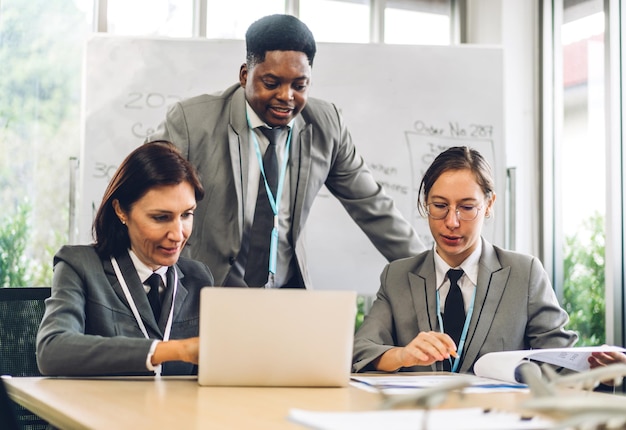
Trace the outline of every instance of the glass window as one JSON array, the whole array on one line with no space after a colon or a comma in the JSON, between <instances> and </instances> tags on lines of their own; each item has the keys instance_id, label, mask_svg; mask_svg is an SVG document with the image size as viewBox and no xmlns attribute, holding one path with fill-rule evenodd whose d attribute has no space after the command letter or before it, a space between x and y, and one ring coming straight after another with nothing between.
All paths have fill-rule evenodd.
<instances>
[{"instance_id":1,"label":"glass window","mask_svg":"<svg viewBox=\"0 0 626 430\"><path fill-rule=\"evenodd\" d=\"M0 238L0 286L50 285L52 254L68 240L70 174L73 164L70 159L78 156L80 149L80 113L82 52L84 41L92 26L93 3L89 1L55 0L3 0L0 4L0 110Z\"/></svg>"},{"instance_id":2,"label":"glass window","mask_svg":"<svg viewBox=\"0 0 626 430\"><path fill-rule=\"evenodd\" d=\"M562 106L554 105L558 116L562 116L561 140L555 143L556 199L556 211L555 234L558 239L556 246L563 247L557 254L563 257L563 304L570 316L572 329L577 330L581 336L580 345L601 345L605 339L605 252L606 176L602 172L606 171L605 103L604 15L601 1L564 1L562 15L562 24L560 28L560 46L555 46L555 55L560 55L562 67L561 88L555 90L562 93Z\"/></svg>"},{"instance_id":3,"label":"glass window","mask_svg":"<svg viewBox=\"0 0 626 430\"><path fill-rule=\"evenodd\" d=\"M300 17L311 30L317 42L369 43L369 0L338 1L334 0L300 0Z\"/></svg>"},{"instance_id":4,"label":"glass window","mask_svg":"<svg viewBox=\"0 0 626 430\"><path fill-rule=\"evenodd\" d=\"M447 15L402 9L385 8L385 33L384 37L385 43L394 44L416 44L439 45L450 45L450 17Z\"/></svg>"},{"instance_id":5,"label":"glass window","mask_svg":"<svg viewBox=\"0 0 626 430\"><path fill-rule=\"evenodd\" d=\"M277 13L285 13L285 0L256 0L252 1L246 0L207 0L207 23L206 38L231 39L244 39L246 30L251 23L264 16Z\"/></svg>"},{"instance_id":6,"label":"glass window","mask_svg":"<svg viewBox=\"0 0 626 430\"><path fill-rule=\"evenodd\" d=\"M107 14L108 26L107 31L113 34L137 36L142 35L154 35L174 37L190 37L192 33L193 1L189 0L108 0L108 9Z\"/></svg>"}]
</instances>

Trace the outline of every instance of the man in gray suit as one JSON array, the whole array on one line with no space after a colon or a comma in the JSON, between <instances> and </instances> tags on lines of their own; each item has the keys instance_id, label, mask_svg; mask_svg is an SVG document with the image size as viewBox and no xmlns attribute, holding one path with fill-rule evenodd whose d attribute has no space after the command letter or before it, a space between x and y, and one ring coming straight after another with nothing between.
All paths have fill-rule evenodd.
<instances>
[{"instance_id":1,"label":"man in gray suit","mask_svg":"<svg viewBox=\"0 0 626 430\"><path fill-rule=\"evenodd\" d=\"M323 184L335 196L380 252L389 260L412 256L425 249L412 226L402 216L357 152L337 107L330 103L308 97L312 66L316 50L315 40L307 27L295 17L287 15L272 15L260 19L251 25L246 34L247 57L239 72L239 82L218 95L201 95L175 104L168 112L165 120L148 140L165 139L174 142L199 171L208 197L198 204L193 234L187 246L188 255L207 264L212 269L217 286L311 287L311 280L307 268L303 230L314 200ZM259 246L252 236L258 194L268 193L272 212L266 216L269 226L265 237L275 237L271 245ZM263 157L270 142L263 129L274 129L279 133L271 145L276 145L278 171L277 190L271 187ZM250 271L262 276L259 280L249 280ZM254 262L261 262L260 269L251 269Z\"/></svg>"}]
</instances>

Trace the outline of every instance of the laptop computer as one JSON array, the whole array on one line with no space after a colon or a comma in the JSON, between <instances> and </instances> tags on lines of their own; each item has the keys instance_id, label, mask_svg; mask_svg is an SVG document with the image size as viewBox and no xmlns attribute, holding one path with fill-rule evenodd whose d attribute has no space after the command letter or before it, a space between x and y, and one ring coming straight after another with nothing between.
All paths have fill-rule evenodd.
<instances>
[{"instance_id":1,"label":"laptop computer","mask_svg":"<svg viewBox=\"0 0 626 430\"><path fill-rule=\"evenodd\" d=\"M198 383L203 386L267 386L316 387L343 387L349 384L357 303L355 291L344 291L218 287L206 287L201 290L200 319L200 345L198 371Z\"/></svg>"}]
</instances>

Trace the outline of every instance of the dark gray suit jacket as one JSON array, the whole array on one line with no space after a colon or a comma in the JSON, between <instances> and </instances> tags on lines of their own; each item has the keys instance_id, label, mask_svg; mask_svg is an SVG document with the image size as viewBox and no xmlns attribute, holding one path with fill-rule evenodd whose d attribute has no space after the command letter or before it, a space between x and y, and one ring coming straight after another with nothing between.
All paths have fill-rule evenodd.
<instances>
[{"instance_id":1,"label":"dark gray suit jacket","mask_svg":"<svg viewBox=\"0 0 626 430\"><path fill-rule=\"evenodd\" d=\"M474 308L469 327L460 369L461 373L472 372L475 361L486 353L498 351L566 347L571 346L577 341L577 334L564 328L570 318L559 305L546 272L537 258L495 247L483 239ZM436 304L436 279L433 249L417 256L389 263L381 274L381 286L371 309L355 337L353 357L353 372L374 370L373 361L393 346L405 346L422 331L439 331ZM403 371L429 371L442 370L442 362L437 362L431 366L402 368Z\"/></svg>"},{"instance_id":2,"label":"dark gray suit jacket","mask_svg":"<svg viewBox=\"0 0 626 430\"><path fill-rule=\"evenodd\" d=\"M40 370L44 375L98 375L153 374L146 369L146 358L153 340L162 338L172 301L172 287L164 291L163 308L160 321L155 320L144 289L128 253L117 257L118 264L151 339L146 339L137 323L113 269L110 259L101 259L92 246L63 246L54 257L54 275L50 298L46 300L46 310L37 335L37 357ZM198 336L200 288L213 284L213 277L208 267L201 263L181 257L174 267L178 274L179 280L170 339L180 339ZM190 363L170 362L163 365L162 374L193 374L198 369Z\"/></svg>"},{"instance_id":3,"label":"dark gray suit jacket","mask_svg":"<svg viewBox=\"0 0 626 430\"><path fill-rule=\"evenodd\" d=\"M248 180L248 168L251 158L249 152L249 130L246 118L244 91L237 83L218 95L202 95L177 103L169 110L165 121L148 140L163 139L172 141L198 169L206 194L195 212L194 229L186 247L189 256L207 264L213 272L218 286L224 281L240 250L242 238L243 212ZM404 219L390 198L376 181L356 149L335 105L310 97L307 105L295 120L289 161L290 171L292 222L289 236L304 286L310 287L311 281L307 269L305 249L301 234L315 198L322 186L326 185L376 247L389 261L414 255L424 250L424 246L409 222Z\"/></svg>"}]
</instances>

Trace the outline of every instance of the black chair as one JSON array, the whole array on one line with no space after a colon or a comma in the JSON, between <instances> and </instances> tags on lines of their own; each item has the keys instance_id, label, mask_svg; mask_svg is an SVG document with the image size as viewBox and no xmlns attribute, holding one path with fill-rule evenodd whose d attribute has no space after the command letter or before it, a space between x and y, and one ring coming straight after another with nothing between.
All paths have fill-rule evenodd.
<instances>
[{"instance_id":1,"label":"black chair","mask_svg":"<svg viewBox=\"0 0 626 430\"><path fill-rule=\"evenodd\" d=\"M26 376L41 376L37 366L36 357L36 335L45 309L44 300L50 296L50 287L10 287L0 289L0 375L10 375L15 377ZM14 407L19 427L25 430L44 430L48 428L47 422L26 409L15 403Z\"/></svg>"},{"instance_id":2,"label":"black chair","mask_svg":"<svg viewBox=\"0 0 626 430\"><path fill-rule=\"evenodd\" d=\"M21 430L21 427L18 421L17 415L15 409L15 404L12 402L7 393L3 378L0 377L0 422L5 430Z\"/></svg>"}]
</instances>

